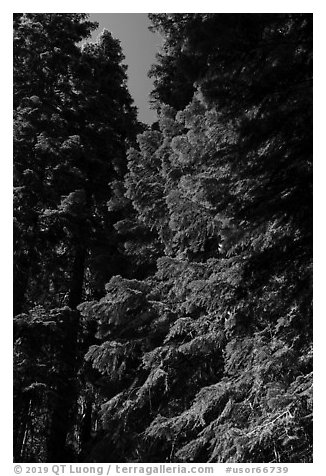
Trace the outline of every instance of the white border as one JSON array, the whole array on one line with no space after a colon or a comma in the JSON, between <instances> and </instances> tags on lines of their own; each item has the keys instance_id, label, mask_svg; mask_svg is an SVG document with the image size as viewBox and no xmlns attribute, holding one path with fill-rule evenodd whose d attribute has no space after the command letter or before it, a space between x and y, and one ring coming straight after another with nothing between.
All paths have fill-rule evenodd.
<instances>
[{"instance_id":1,"label":"white border","mask_svg":"<svg viewBox=\"0 0 326 476\"><path fill-rule=\"evenodd\" d=\"M289 12L297 13L310 12L322 9L322 1L290 0L259 1L255 0L203 1L193 1L167 0L163 2L146 1L136 2L127 1L123 2L94 1L88 2L84 0L76 1L47 1L35 0L27 2L20 0L14 0L9 6L11 12L27 11L28 12L59 12L68 13L73 12L108 13L137 13L160 12L195 12L202 13L206 12L235 13L257 13L261 12L266 13Z\"/></svg>"}]
</instances>

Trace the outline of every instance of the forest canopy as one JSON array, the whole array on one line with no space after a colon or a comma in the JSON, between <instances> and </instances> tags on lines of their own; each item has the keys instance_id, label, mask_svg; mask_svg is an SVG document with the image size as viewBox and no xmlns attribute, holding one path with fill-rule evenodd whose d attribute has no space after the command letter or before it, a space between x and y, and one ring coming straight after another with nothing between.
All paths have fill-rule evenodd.
<instances>
[{"instance_id":1,"label":"forest canopy","mask_svg":"<svg viewBox=\"0 0 326 476\"><path fill-rule=\"evenodd\" d=\"M14 14L14 458L16 462L117 462L304 463L312 461L312 14L149 14L153 29L165 40L149 73L155 82L151 100L160 120L150 126L140 123L127 86L127 72L120 43L106 30L95 43L84 42L98 26L85 14Z\"/></svg>"}]
</instances>

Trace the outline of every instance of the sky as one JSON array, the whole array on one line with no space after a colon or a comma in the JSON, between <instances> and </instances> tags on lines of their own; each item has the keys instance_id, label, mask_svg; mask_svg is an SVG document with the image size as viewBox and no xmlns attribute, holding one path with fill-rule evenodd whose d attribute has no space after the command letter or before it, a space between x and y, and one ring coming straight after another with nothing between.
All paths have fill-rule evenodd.
<instances>
[{"instance_id":1,"label":"sky","mask_svg":"<svg viewBox=\"0 0 326 476\"><path fill-rule=\"evenodd\" d=\"M150 92L153 88L153 81L147 75L151 66L155 61L155 56L161 44L161 38L157 33L153 33L148 30L150 23L146 13L95 13L90 15L90 20L95 21L99 23L99 28L93 33L91 41L95 41L99 34L105 29L109 30L114 38L118 38L121 42L122 51L125 56L124 62L128 67L128 85L130 93L138 109L138 117L140 121L150 124L158 119L154 110L150 110L149 101L149 96Z\"/></svg>"}]
</instances>

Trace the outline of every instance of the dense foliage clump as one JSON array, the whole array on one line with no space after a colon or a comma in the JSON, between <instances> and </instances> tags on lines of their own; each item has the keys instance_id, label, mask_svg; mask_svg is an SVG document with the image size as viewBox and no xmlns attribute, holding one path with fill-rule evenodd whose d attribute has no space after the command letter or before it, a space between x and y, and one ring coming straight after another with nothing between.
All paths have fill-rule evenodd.
<instances>
[{"instance_id":1,"label":"dense foliage clump","mask_svg":"<svg viewBox=\"0 0 326 476\"><path fill-rule=\"evenodd\" d=\"M62 286L76 267L53 266L52 249L40 255L47 236L56 236L56 246L68 257L77 256L71 243L88 251L79 299L57 302L59 291L45 290L43 300L33 301L33 281L25 290L25 301L17 317L17 409L24 418L17 441L33 426L40 460L55 459L50 450L60 438L54 432L46 447L39 436L56 415L56 422L68 411L73 417L74 427L66 428L61 440L67 459L102 462L311 462L312 458L312 132L312 17L306 14L151 14L152 24L166 39L151 73L156 80L152 98L159 115L158 123L139 134L135 144L123 129L129 148L125 164L118 168L114 153L99 146L108 136L108 118L103 119L103 137L87 126L94 107L85 110L79 134L65 139L71 157L79 157L79 183L68 195L55 186L51 192L64 196L56 207L47 205L43 214L35 207L36 222L45 228L31 234L35 264ZM87 46L81 54L88 66L94 59L116 63L111 37L108 48ZM36 456L23 442L17 458L28 459ZM64 391L68 399L63 404L52 404L54 392ZM100 168L108 157L109 175L88 164L89 156ZM31 353L33 338L44 335L39 353ZM61 165L62 139L55 138L61 144L55 156ZM56 383L69 374L68 388ZM47 149L41 171L52 154ZM45 234L51 225L58 234ZM106 289L94 286L107 280ZM48 196L41 192L36 204ZM103 178L110 187L98 182Z\"/></svg>"},{"instance_id":2,"label":"dense foliage clump","mask_svg":"<svg viewBox=\"0 0 326 476\"><path fill-rule=\"evenodd\" d=\"M75 458L89 437L90 427L83 437L76 438L75 433L82 433L80 418L88 401L77 375L84 356L95 330L84 327L76 307L82 300L102 296L106 281L119 270L124 259L119 250L120 245L113 226L119 215L109 212L107 205L112 193L110 185L126 172L126 152L141 129L136 119L136 111L126 86L127 78L120 45L107 30L103 32L96 43L79 46L97 26L83 14L15 14L14 19L14 302L15 328L14 451L16 460L67 461Z\"/></svg>"}]
</instances>

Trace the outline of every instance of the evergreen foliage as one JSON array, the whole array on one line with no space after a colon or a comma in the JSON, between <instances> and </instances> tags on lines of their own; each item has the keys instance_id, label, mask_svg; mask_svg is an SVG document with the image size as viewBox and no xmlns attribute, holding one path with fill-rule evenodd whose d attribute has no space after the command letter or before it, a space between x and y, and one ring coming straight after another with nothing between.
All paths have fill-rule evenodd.
<instances>
[{"instance_id":1,"label":"evergreen foliage","mask_svg":"<svg viewBox=\"0 0 326 476\"><path fill-rule=\"evenodd\" d=\"M97 25L88 21L88 16L83 14L17 14L14 19L14 193L14 231L15 243L14 266L14 313L18 339L15 343L15 350L25 364L35 361L37 355L44 372L39 376L38 364L34 363L26 373L22 372L15 396L15 427L19 436L15 444L15 460L67 461L74 459L85 443L75 436L80 429L74 427L79 417L78 399L84 398L78 375L87 347L94 337L93 328L83 328L76 306L84 299L103 295L105 282L120 269L124 262L114 227L117 217L108 211L107 202L111 196L110 183L123 177L126 167L126 151L133 142L139 127L136 120L136 111L126 86L126 67L121 64L123 57L118 40L113 39L109 32L104 31L97 43L79 46L80 41L88 38ZM61 315L61 309L66 309L61 331L58 320L49 319L52 313ZM35 447L35 433L42 435L41 448ZM34 390L30 400L27 390L31 385ZM37 341L37 352L30 346ZM44 333L44 340L39 340L40 333Z\"/></svg>"},{"instance_id":2,"label":"evergreen foliage","mask_svg":"<svg viewBox=\"0 0 326 476\"><path fill-rule=\"evenodd\" d=\"M124 83L124 71L118 67L122 53L107 32L97 44L79 51L80 59L74 67L74 111L55 135L48 136L30 120L31 109L22 113L27 129L18 121L19 148L42 150L43 164L32 159L34 183L41 184L36 175L47 171L47 161L55 161L75 179L41 190L29 187L17 192L33 194L34 208L19 207L20 243L30 241L27 257L36 256L35 263L48 276L53 272L53 289L33 300L33 287L30 283L21 313L17 317L16 363L17 413L17 442L22 441L32 424L38 429L32 440L37 452L26 454L26 444L16 443L21 448L18 458L51 458L41 440L42 429L54 415L67 418L68 405L51 404L54 391L65 390L55 382L68 374L72 380L66 392L75 428L66 429L65 458L99 462L312 462L312 136L311 78L312 48L312 17L306 14L151 14L153 25L165 38L164 48L152 70L155 80L153 99L159 113L159 124L138 134L137 143L132 143L126 113L137 132L133 111L125 86L114 89L122 107L116 111L106 88L117 69L120 85ZM82 290L74 300L59 301L59 289L73 291L67 284L78 264L78 252L85 252ZM66 259L53 261L53 248L43 252L50 235ZM103 249L112 255L99 279ZM45 335L38 353L30 353L35 337ZM96 291L94 282L108 280L104 292ZM32 211L36 220L35 228L29 229ZM40 99L30 98L35 109ZM45 234L36 231L41 222ZM26 253L20 244L17 255ZM72 409L82 405L84 413ZM127 145L132 145L124 162Z\"/></svg>"}]
</instances>

